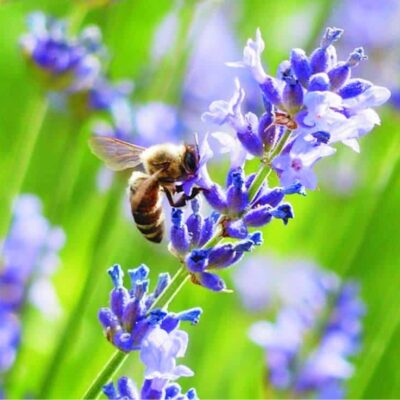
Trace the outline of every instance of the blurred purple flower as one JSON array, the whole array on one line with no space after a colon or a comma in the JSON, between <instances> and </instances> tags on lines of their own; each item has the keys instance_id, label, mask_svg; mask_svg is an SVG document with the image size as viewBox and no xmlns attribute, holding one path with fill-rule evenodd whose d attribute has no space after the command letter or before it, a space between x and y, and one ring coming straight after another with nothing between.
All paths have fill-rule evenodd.
<instances>
[{"instance_id":1,"label":"blurred purple flower","mask_svg":"<svg viewBox=\"0 0 400 400\"><path fill-rule=\"evenodd\" d=\"M307 305L317 307L324 306L326 289L337 286L337 277L333 274L326 272L322 272L317 265L306 260L296 259L280 259L271 255L268 256L259 256L251 257L236 270L233 276L234 284L240 295L242 301L246 308L251 311L272 310L282 306L290 306L296 308L303 308Z\"/></svg>"},{"instance_id":2,"label":"blurred purple flower","mask_svg":"<svg viewBox=\"0 0 400 400\"><path fill-rule=\"evenodd\" d=\"M2 258L0 268L0 374L6 372L13 364L20 344L21 330L19 315L24 304L29 301L47 317L56 317L61 311L57 295L50 281L52 275L60 262L58 253L64 245L65 235L61 228L51 226L42 213L42 203L36 196L25 194L19 196L14 203L13 220L8 234L2 244Z\"/></svg>"},{"instance_id":3,"label":"blurred purple flower","mask_svg":"<svg viewBox=\"0 0 400 400\"><path fill-rule=\"evenodd\" d=\"M21 196L14 202L14 213L12 225L3 245L3 263L0 275L0 291L2 300L0 306L13 312L18 312L25 298L33 299L40 309L53 315L59 311L59 306L57 298L51 288L46 284L60 262L58 254L65 241L65 235L61 228L51 226L42 213L42 206L40 201L36 196L26 194ZM35 291L38 286L47 288L40 296L36 296ZM26 293L28 282L30 289L29 293ZM49 293L49 297L44 294Z\"/></svg>"},{"instance_id":4,"label":"blurred purple flower","mask_svg":"<svg viewBox=\"0 0 400 400\"><path fill-rule=\"evenodd\" d=\"M259 258L257 264L249 264L235 276L235 280L244 299L250 307L260 310L264 305L270 309L276 308L276 322L260 321L253 325L249 333L252 340L264 348L266 352L270 382L278 390L289 390L299 397L312 396L319 398L343 397L344 392L343 383L353 374L353 367L348 358L359 350L362 327L361 319L365 312L364 305L358 296L359 290L355 283L348 281L341 283L337 277L322 270L311 264L296 262L278 266L265 265L268 259L261 263ZM266 274L266 281L259 278ZM264 285L264 294L260 288ZM309 343L310 337L315 339ZM261 292L261 297L256 295ZM249 277L250 272L253 276Z\"/></svg>"},{"instance_id":5,"label":"blurred purple flower","mask_svg":"<svg viewBox=\"0 0 400 400\"><path fill-rule=\"evenodd\" d=\"M20 41L23 53L26 57L38 71L42 72L41 77L48 89L62 90L67 89L76 91L90 88L98 77L101 69L101 58L103 51L100 31L94 26L89 27L82 31L79 37L72 37L68 35L66 22L48 17L43 12L36 12L29 15L28 20L28 32L22 36Z\"/></svg>"}]
</instances>

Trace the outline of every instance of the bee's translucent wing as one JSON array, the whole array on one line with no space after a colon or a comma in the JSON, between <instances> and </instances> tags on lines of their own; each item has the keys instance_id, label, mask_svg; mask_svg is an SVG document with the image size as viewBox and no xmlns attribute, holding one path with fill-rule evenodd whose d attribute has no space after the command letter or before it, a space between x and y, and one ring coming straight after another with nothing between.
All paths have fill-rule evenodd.
<instances>
[{"instance_id":1,"label":"bee's translucent wing","mask_svg":"<svg viewBox=\"0 0 400 400\"><path fill-rule=\"evenodd\" d=\"M124 141L109 137L101 136L94 136L89 139L89 145L93 153L102 160L104 161L109 168L115 171L120 171L125 169L134 168L138 166L142 163L140 155L146 149L143 147L134 145Z\"/></svg>"}]
</instances>

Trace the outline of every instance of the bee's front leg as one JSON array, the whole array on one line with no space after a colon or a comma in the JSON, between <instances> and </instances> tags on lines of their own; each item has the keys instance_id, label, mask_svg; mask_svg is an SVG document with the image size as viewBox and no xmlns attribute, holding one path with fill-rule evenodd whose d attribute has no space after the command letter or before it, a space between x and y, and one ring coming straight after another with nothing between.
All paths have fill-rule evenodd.
<instances>
[{"instance_id":1,"label":"bee's front leg","mask_svg":"<svg viewBox=\"0 0 400 400\"><path fill-rule=\"evenodd\" d=\"M196 197L196 196L204 189L195 187L194 189L193 187L191 194L187 195L183 192L179 198L175 200L172 195L172 194L169 189L165 188L164 189L165 192L169 203L172 207L178 208L183 207L186 205L187 201L189 201ZM178 193L182 191L177 188L176 192L179 192Z\"/></svg>"},{"instance_id":2,"label":"bee's front leg","mask_svg":"<svg viewBox=\"0 0 400 400\"><path fill-rule=\"evenodd\" d=\"M186 204L186 196L185 194L181 195L178 199L174 199L172 194L169 189L165 188L164 187L164 191L167 197L167 199L171 207L180 208L185 206Z\"/></svg>"}]
</instances>

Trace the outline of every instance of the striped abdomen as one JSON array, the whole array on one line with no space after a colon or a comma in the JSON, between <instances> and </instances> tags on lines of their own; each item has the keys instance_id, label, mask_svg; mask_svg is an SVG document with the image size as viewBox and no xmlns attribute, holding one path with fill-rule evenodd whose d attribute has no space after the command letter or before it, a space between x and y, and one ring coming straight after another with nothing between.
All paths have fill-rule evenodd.
<instances>
[{"instance_id":1,"label":"striped abdomen","mask_svg":"<svg viewBox=\"0 0 400 400\"><path fill-rule=\"evenodd\" d=\"M147 240L157 243L162 241L164 229L164 219L162 207L162 199L159 182L155 176L150 176L141 172L134 172L131 177L130 182L130 199L132 215L137 226L140 231Z\"/></svg>"}]
</instances>

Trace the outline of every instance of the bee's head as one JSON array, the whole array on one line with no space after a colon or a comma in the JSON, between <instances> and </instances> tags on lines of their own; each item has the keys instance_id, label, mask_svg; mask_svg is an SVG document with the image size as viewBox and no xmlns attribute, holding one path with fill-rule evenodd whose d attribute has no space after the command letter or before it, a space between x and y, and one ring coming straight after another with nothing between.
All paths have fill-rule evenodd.
<instances>
[{"instance_id":1,"label":"bee's head","mask_svg":"<svg viewBox=\"0 0 400 400\"><path fill-rule=\"evenodd\" d=\"M198 146L196 145L185 145L185 151L183 157L183 167L185 171L188 175L192 175L193 174L197 171L199 163L199 155Z\"/></svg>"}]
</instances>

